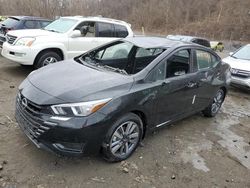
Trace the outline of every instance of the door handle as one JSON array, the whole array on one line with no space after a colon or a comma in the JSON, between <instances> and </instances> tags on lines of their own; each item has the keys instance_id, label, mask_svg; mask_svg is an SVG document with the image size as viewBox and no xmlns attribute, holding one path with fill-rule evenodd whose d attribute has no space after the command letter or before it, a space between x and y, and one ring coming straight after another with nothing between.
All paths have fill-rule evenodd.
<instances>
[{"instance_id":1,"label":"door handle","mask_svg":"<svg viewBox=\"0 0 250 188\"><path fill-rule=\"evenodd\" d=\"M186 85L188 88L192 88L197 86L197 83L195 82L190 82Z\"/></svg>"},{"instance_id":2,"label":"door handle","mask_svg":"<svg viewBox=\"0 0 250 188\"><path fill-rule=\"evenodd\" d=\"M165 81L163 81L161 85L163 87L167 87L169 84L169 82Z\"/></svg>"}]
</instances>

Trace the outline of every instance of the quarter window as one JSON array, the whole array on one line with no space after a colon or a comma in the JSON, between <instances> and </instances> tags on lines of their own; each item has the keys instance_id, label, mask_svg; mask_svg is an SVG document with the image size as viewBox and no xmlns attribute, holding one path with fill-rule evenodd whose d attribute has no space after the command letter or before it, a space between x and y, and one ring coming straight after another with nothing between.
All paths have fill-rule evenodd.
<instances>
[{"instance_id":1,"label":"quarter window","mask_svg":"<svg viewBox=\"0 0 250 188\"><path fill-rule=\"evenodd\" d=\"M167 61L167 78L169 78L184 75L190 72L190 50L180 50L170 57Z\"/></svg>"},{"instance_id":2,"label":"quarter window","mask_svg":"<svg viewBox=\"0 0 250 188\"><path fill-rule=\"evenodd\" d=\"M211 67L211 58L210 53L204 51L198 50L197 49L196 54L198 68L199 70L209 68Z\"/></svg>"},{"instance_id":3,"label":"quarter window","mask_svg":"<svg viewBox=\"0 0 250 188\"><path fill-rule=\"evenodd\" d=\"M122 38L124 38L128 36L128 32L126 27L121 25L115 25L117 24L114 25L115 29L115 37Z\"/></svg>"}]
</instances>

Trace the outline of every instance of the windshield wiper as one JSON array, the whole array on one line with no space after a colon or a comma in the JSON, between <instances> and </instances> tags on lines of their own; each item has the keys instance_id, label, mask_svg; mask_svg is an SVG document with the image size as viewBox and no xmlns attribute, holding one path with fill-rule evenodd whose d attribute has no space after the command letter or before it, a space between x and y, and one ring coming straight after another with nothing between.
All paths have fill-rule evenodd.
<instances>
[{"instance_id":1,"label":"windshield wiper","mask_svg":"<svg viewBox=\"0 0 250 188\"><path fill-rule=\"evenodd\" d=\"M106 65L102 66L100 67L102 67L110 70L116 72L127 75L129 74L123 69L116 68Z\"/></svg>"}]
</instances>

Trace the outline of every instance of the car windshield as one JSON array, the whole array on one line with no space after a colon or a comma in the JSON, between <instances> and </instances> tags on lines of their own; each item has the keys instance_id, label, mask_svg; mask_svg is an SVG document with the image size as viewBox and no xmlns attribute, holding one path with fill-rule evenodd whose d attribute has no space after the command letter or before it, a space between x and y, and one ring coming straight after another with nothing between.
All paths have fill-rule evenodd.
<instances>
[{"instance_id":1,"label":"car windshield","mask_svg":"<svg viewBox=\"0 0 250 188\"><path fill-rule=\"evenodd\" d=\"M159 48L144 48L136 46L129 42L123 41L119 41L108 45L104 47L99 48L89 52L80 57L75 59L76 61L86 65L89 65L104 69L111 71L129 75L138 73L142 70L148 65L166 49Z\"/></svg>"},{"instance_id":2,"label":"car windshield","mask_svg":"<svg viewBox=\"0 0 250 188\"><path fill-rule=\"evenodd\" d=\"M250 45L249 45L242 47L242 48L232 55L232 57L239 59L250 60Z\"/></svg>"},{"instance_id":3,"label":"car windshield","mask_svg":"<svg viewBox=\"0 0 250 188\"><path fill-rule=\"evenodd\" d=\"M18 23L20 20L15 18L10 17L8 18L4 21L1 23L3 25L10 28L15 28Z\"/></svg>"},{"instance_id":4,"label":"car windshield","mask_svg":"<svg viewBox=\"0 0 250 188\"><path fill-rule=\"evenodd\" d=\"M77 22L77 20L66 18L61 18L59 19L54 21L45 27L44 29L49 31L61 33L64 33L70 30Z\"/></svg>"}]
</instances>

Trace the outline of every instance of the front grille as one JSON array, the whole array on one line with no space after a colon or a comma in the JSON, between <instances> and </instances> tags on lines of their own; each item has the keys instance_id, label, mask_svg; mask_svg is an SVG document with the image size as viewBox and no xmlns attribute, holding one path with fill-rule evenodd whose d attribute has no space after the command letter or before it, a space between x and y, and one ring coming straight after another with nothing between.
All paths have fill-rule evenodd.
<instances>
[{"instance_id":1,"label":"front grille","mask_svg":"<svg viewBox=\"0 0 250 188\"><path fill-rule=\"evenodd\" d=\"M0 42L5 42L6 40L6 38L5 37L1 37L0 35Z\"/></svg>"},{"instance_id":2,"label":"front grille","mask_svg":"<svg viewBox=\"0 0 250 188\"><path fill-rule=\"evenodd\" d=\"M231 75L236 77L243 78L250 78L250 71L248 71L237 69L233 69L232 67L231 71Z\"/></svg>"},{"instance_id":3,"label":"front grille","mask_svg":"<svg viewBox=\"0 0 250 188\"><path fill-rule=\"evenodd\" d=\"M13 44L17 38L17 37L7 34L6 36L7 40L7 41L9 44Z\"/></svg>"},{"instance_id":4,"label":"front grille","mask_svg":"<svg viewBox=\"0 0 250 188\"><path fill-rule=\"evenodd\" d=\"M38 141L39 137L40 137L50 129L51 128L47 125L43 124L43 120L40 118L42 114L41 115L41 111L42 107L33 103L20 94L18 94L16 101L16 118L18 123L21 128L30 139L36 143L38 143Z\"/></svg>"}]
</instances>

